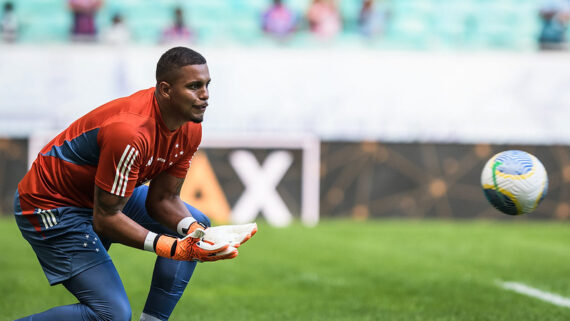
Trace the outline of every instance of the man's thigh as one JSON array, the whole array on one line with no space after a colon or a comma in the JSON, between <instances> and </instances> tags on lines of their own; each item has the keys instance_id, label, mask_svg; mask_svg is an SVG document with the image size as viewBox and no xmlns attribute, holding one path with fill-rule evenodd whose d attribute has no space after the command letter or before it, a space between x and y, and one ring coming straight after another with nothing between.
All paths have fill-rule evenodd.
<instances>
[{"instance_id":1,"label":"man's thigh","mask_svg":"<svg viewBox=\"0 0 570 321\"><path fill-rule=\"evenodd\" d=\"M83 208L64 207L50 210L56 223L48 228L37 231L26 215L15 215L17 223L23 236L31 245L37 257L48 280L52 285L60 283L92 267L111 260L98 235L94 232L92 224L92 210Z\"/></svg>"}]
</instances>

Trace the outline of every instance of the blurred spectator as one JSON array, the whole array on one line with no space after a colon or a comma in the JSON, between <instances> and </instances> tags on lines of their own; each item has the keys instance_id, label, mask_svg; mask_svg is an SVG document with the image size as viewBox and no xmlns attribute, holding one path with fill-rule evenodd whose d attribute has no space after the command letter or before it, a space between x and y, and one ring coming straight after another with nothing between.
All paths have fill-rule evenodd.
<instances>
[{"instance_id":1,"label":"blurred spectator","mask_svg":"<svg viewBox=\"0 0 570 321\"><path fill-rule=\"evenodd\" d=\"M561 49L566 49L566 31L570 15L570 0L546 0L540 5L539 14L541 21L541 29L538 41L539 41L540 49L544 50Z\"/></svg>"},{"instance_id":2,"label":"blurred spectator","mask_svg":"<svg viewBox=\"0 0 570 321\"><path fill-rule=\"evenodd\" d=\"M307 12L307 18L311 32L321 38L331 38L338 34L342 27L341 19L337 5L334 0L313 0Z\"/></svg>"},{"instance_id":3,"label":"blurred spectator","mask_svg":"<svg viewBox=\"0 0 570 321\"><path fill-rule=\"evenodd\" d=\"M117 13L112 16L112 23L110 27L103 32L102 39L104 43L116 45L125 44L131 41L131 34L129 29L125 23L123 18L121 14Z\"/></svg>"},{"instance_id":4,"label":"blurred spectator","mask_svg":"<svg viewBox=\"0 0 570 321\"><path fill-rule=\"evenodd\" d=\"M171 26L170 26L163 31L160 42L163 44L175 45L178 44L187 44L195 42L195 36L193 31L188 27L186 25L182 8L178 7L174 11L174 20Z\"/></svg>"},{"instance_id":5,"label":"blurred spectator","mask_svg":"<svg viewBox=\"0 0 570 321\"><path fill-rule=\"evenodd\" d=\"M6 2L3 7L3 11L0 22L0 29L2 40L6 42L14 42L18 39L19 24L16 16L14 12L14 6L12 2Z\"/></svg>"},{"instance_id":6,"label":"blurred spectator","mask_svg":"<svg viewBox=\"0 0 570 321\"><path fill-rule=\"evenodd\" d=\"M264 12L262 18L262 25L263 31L267 34L279 39L283 39L290 35L296 30L297 18L294 12L283 4L281 0L273 0L273 5Z\"/></svg>"},{"instance_id":7,"label":"blurred spectator","mask_svg":"<svg viewBox=\"0 0 570 321\"><path fill-rule=\"evenodd\" d=\"M69 0L69 4L73 18L72 32L72 41L84 41L88 42L96 40L97 30L95 22L95 18L96 14L103 4L103 0Z\"/></svg>"},{"instance_id":8,"label":"blurred spectator","mask_svg":"<svg viewBox=\"0 0 570 321\"><path fill-rule=\"evenodd\" d=\"M358 22L359 32L364 35L368 37L381 36L384 32L385 28L389 15L388 9L385 5L384 1L380 4L374 0L362 0L362 3L358 18Z\"/></svg>"}]
</instances>

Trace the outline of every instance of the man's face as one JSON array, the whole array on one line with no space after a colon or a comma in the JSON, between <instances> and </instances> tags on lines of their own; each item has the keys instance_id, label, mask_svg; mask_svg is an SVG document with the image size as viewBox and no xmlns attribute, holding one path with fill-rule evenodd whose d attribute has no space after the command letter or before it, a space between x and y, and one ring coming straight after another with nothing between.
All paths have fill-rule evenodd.
<instances>
[{"instance_id":1,"label":"man's face","mask_svg":"<svg viewBox=\"0 0 570 321\"><path fill-rule=\"evenodd\" d=\"M203 117L208 103L209 95L208 86L211 81L207 64L200 65L188 65L180 68L171 84L170 99L171 110L175 116L188 121L199 123L203 121Z\"/></svg>"}]
</instances>

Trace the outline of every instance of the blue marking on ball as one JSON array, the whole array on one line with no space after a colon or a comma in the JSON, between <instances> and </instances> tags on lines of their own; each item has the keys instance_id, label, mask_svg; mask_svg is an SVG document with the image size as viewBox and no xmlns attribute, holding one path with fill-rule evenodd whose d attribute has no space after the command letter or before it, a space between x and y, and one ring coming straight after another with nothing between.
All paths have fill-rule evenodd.
<instances>
[{"instance_id":1,"label":"blue marking on ball","mask_svg":"<svg viewBox=\"0 0 570 321\"><path fill-rule=\"evenodd\" d=\"M533 162L529 154L523 151L517 150L511 150L500 153L495 159L495 162L500 162L502 165L497 166L497 170L502 173L506 174L515 175L523 175L529 173L533 168Z\"/></svg>"}]
</instances>

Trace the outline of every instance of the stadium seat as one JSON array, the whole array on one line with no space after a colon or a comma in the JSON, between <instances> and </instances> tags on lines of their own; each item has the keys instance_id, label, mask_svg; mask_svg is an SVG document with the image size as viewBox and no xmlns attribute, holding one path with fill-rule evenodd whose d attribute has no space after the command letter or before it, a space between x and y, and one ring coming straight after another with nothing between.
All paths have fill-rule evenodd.
<instances>
[{"instance_id":1,"label":"stadium seat","mask_svg":"<svg viewBox=\"0 0 570 321\"><path fill-rule=\"evenodd\" d=\"M381 41L387 44L398 44L404 48L426 48L442 46L452 48L534 48L539 28L537 9L540 0L465 0L459 1L425 0L383 0L390 9L391 17L386 28L386 34ZM226 43L267 45L266 39L260 30L260 15L271 4L271 0L196 0L185 2L173 0L150 1L130 0L107 0L97 15L97 25L101 31L108 26L114 13L122 13L137 42L146 43L157 43L162 29L172 22L173 8L178 5L182 5L189 26L198 32L200 44ZM66 0L20 0L16 3L16 11L22 22L22 41L27 43L40 42L59 42L68 40L71 19ZM356 23L362 0L341 0L339 4L344 24L343 32L336 45L361 45L367 43L358 39ZM303 18L311 0L284 0L285 4ZM288 44L294 46L311 46L315 44L305 29Z\"/></svg>"}]
</instances>

